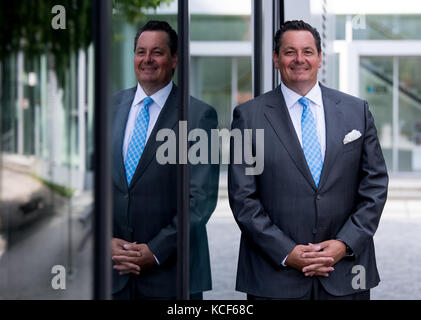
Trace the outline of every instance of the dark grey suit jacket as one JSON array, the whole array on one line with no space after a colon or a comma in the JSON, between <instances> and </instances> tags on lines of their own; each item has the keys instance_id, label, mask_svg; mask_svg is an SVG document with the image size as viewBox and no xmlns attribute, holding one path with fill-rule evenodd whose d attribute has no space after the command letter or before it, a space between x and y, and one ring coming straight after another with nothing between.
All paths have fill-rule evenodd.
<instances>
[{"instance_id":1,"label":"dark grey suit jacket","mask_svg":"<svg viewBox=\"0 0 421 320\"><path fill-rule=\"evenodd\" d=\"M178 138L178 123L177 88L175 84L162 110L152 131L131 182L127 187L122 150L124 134L130 108L136 91L136 87L113 94L113 201L113 236L131 242L146 243L161 264L134 277L142 295L149 297L176 297L176 254L177 166L173 164L160 165L156 159L157 148L164 142L156 140L157 131L166 128L174 130ZM191 293L196 293L211 289L210 263L206 228L206 224L216 206L219 174L219 165L198 164L190 166L190 210L191 224L190 273ZM192 97L190 103L188 129L201 128L208 132L217 126L217 113L212 107ZM128 275L121 275L113 269L113 293L120 291L130 279Z\"/></svg>"},{"instance_id":2,"label":"dark grey suit jacket","mask_svg":"<svg viewBox=\"0 0 421 320\"><path fill-rule=\"evenodd\" d=\"M366 268L366 289L376 286L380 280L377 271L373 239L387 197L388 175L372 116L365 101L343 93L321 86L326 126L326 153L319 188L316 188L279 86L274 90L236 107L234 111L232 128L247 129L264 129L264 169L262 174L257 176L246 176L244 172L246 165L230 164L229 169L229 201L235 218L242 232L239 257L236 289L257 296L280 298L299 298L310 290L313 279L290 267L283 267L281 262L297 244L315 243L332 239L341 239L350 246L355 255L353 259L343 259L337 263L328 278L319 277L322 285L332 295L340 296L359 292L352 288L353 266L360 265ZM354 129L362 132L360 138L347 144L342 143L345 135ZM253 139L253 151L256 143Z\"/></svg>"}]
</instances>

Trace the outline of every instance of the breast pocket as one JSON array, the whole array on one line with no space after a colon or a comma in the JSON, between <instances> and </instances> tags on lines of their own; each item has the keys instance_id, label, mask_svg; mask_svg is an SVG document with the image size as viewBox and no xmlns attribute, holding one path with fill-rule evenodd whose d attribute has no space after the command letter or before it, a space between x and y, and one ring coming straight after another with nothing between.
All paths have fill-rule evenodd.
<instances>
[{"instance_id":1,"label":"breast pocket","mask_svg":"<svg viewBox=\"0 0 421 320\"><path fill-rule=\"evenodd\" d=\"M357 139L353 141L346 144L344 144L343 149L343 153L344 153L360 148L363 142L363 136L362 136Z\"/></svg>"}]
</instances>

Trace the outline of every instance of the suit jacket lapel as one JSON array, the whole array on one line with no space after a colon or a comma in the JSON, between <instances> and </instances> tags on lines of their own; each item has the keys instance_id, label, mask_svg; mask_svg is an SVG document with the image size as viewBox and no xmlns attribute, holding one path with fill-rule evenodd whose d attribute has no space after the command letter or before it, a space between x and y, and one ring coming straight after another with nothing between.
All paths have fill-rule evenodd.
<instances>
[{"instance_id":1,"label":"suit jacket lapel","mask_svg":"<svg viewBox=\"0 0 421 320\"><path fill-rule=\"evenodd\" d=\"M169 96L159 115L159 116L151 133L138 164L137 168L134 174L129 187L131 187L137 182L144 172L152 160L155 158L157 149L162 142L156 141L156 136L158 131L163 128L174 129L177 122L178 117L177 106L177 88L175 84L173 84L173 87Z\"/></svg>"},{"instance_id":2,"label":"suit jacket lapel","mask_svg":"<svg viewBox=\"0 0 421 320\"><path fill-rule=\"evenodd\" d=\"M281 90L281 86L279 86L267 96L265 112L264 110L265 116L269 123L276 133L277 136L285 148L299 170L312 186L315 190L316 188L313 178L309 169L300 143L291 119Z\"/></svg>"},{"instance_id":3,"label":"suit jacket lapel","mask_svg":"<svg viewBox=\"0 0 421 320\"><path fill-rule=\"evenodd\" d=\"M113 165L112 163L113 168L112 173L114 182L123 190L127 190L127 182L126 178L124 162L122 152L124 137L125 130L129 112L133 101L136 90L136 86L128 91L122 98L120 103L114 111L113 128L113 157L112 155Z\"/></svg>"},{"instance_id":4,"label":"suit jacket lapel","mask_svg":"<svg viewBox=\"0 0 421 320\"><path fill-rule=\"evenodd\" d=\"M325 158L320 181L319 186L319 190L323 187L327 180L331 168L334 163L336 158L342 149L342 140L344 136L344 120L342 112L339 107L340 98L332 94L330 90L320 84L324 108L326 133L326 147Z\"/></svg>"}]
</instances>

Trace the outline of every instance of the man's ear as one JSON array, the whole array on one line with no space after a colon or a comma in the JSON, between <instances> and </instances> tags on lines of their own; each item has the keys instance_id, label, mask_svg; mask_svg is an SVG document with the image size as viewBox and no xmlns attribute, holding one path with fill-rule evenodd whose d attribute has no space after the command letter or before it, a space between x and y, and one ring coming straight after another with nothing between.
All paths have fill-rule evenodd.
<instances>
[{"instance_id":1,"label":"man's ear","mask_svg":"<svg viewBox=\"0 0 421 320\"><path fill-rule=\"evenodd\" d=\"M176 54L172 55L172 69L175 70L178 64L178 53L174 53Z\"/></svg>"},{"instance_id":2,"label":"man's ear","mask_svg":"<svg viewBox=\"0 0 421 320\"><path fill-rule=\"evenodd\" d=\"M274 50L273 55L273 59L274 67L275 69L279 69L279 64L278 62L279 56Z\"/></svg>"},{"instance_id":3,"label":"man's ear","mask_svg":"<svg viewBox=\"0 0 421 320\"><path fill-rule=\"evenodd\" d=\"M318 55L319 55L319 63L318 68L321 68L322 64L322 54L320 51Z\"/></svg>"}]
</instances>

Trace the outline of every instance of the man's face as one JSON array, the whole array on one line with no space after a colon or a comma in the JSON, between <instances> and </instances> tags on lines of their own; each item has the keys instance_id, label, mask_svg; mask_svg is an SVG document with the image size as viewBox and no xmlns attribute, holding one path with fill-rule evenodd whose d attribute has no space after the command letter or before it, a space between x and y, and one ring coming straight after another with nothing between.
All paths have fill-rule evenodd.
<instances>
[{"instance_id":1,"label":"man's face","mask_svg":"<svg viewBox=\"0 0 421 320\"><path fill-rule=\"evenodd\" d=\"M163 31L143 31L139 37L136 46L134 62L134 67L137 79L140 85L144 88L155 89L159 89L165 86L171 81L174 69L176 68L178 60L177 54L171 55L169 44L169 38L167 33Z\"/></svg>"},{"instance_id":2,"label":"man's face","mask_svg":"<svg viewBox=\"0 0 421 320\"><path fill-rule=\"evenodd\" d=\"M285 32L282 38L281 45L279 49L279 56L274 52L273 56L275 68L280 70L282 80L286 86L292 89L302 85L309 86L313 86L317 81L317 74L318 70L321 66L321 55L317 50L314 38L310 31L290 31Z\"/></svg>"}]
</instances>

